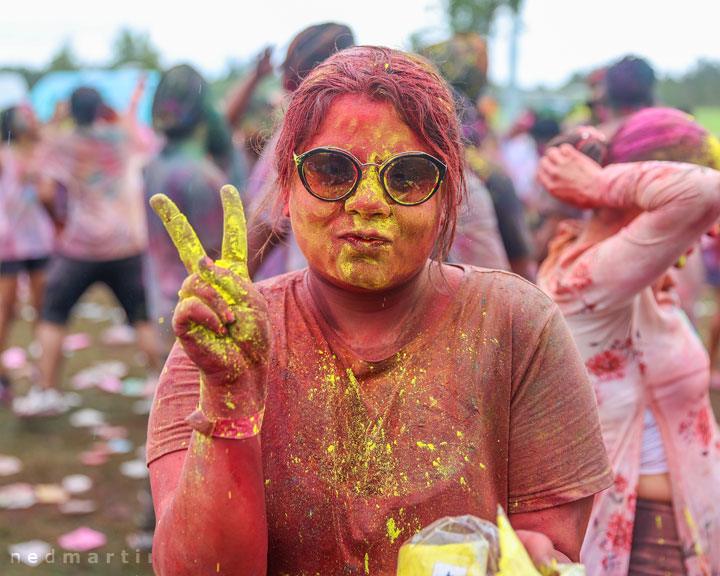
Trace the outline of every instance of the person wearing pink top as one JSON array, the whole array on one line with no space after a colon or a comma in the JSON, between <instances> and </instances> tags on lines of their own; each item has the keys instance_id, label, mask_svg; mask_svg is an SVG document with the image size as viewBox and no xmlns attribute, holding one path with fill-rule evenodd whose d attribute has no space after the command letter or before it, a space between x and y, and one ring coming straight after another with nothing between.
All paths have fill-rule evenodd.
<instances>
[{"instance_id":1,"label":"person wearing pink top","mask_svg":"<svg viewBox=\"0 0 720 576\"><path fill-rule=\"evenodd\" d=\"M43 165L39 126L31 107L21 105L5 109L0 116L0 131L2 138L0 145L0 351L2 351L15 308L19 273L26 273L29 281L32 304L38 311L41 305L45 286L45 270L54 244L54 227L51 219L43 204L44 191L53 186ZM10 403L12 397L10 381L0 363L0 402Z\"/></svg>"},{"instance_id":2,"label":"person wearing pink top","mask_svg":"<svg viewBox=\"0 0 720 576\"><path fill-rule=\"evenodd\" d=\"M133 97L129 111L115 122L105 122L103 117L108 111L97 91L89 87L79 87L71 95L71 110L76 126L70 133L56 135L51 142L47 168L54 179L63 184L67 191L67 221L58 241L57 251L49 267L47 291L38 328L38 340L43 350L38 364L39 380L26 397L16 399L13 408L18 416L36 416L62 412L68 409L59 388L62 342L71 310L87 289L96 282L104 283L110 288L123 308L129 323L135 328L139 344L148 357L152 368L159 372L156 331L148 319L142 268L142 255L148 245L142 189L139 179L139 165L146 145L135 121L135 107L143 88L142 82Z\"/></svg>"},{"instance_id":3,"label":"person wearing pink top","mask_svg":"<svg viewBox=\"0 0 720 576\"><path fill-rule=\"evenodd\" d=\"M720 172L693 164L720 168L720 143L684 113L676 110L657 108L644 110L630 117L608 144L608 163L633 162L602 167L567 144L549 150L541 162L539 180L556 197L578 207L594 210L587 223L566 222L560 229L539 272L539 285L558 303L584 359L595 389L603 434L615 475L614 486L596 497L581 556L590 576L656 574L719 575L720 567L720 435L709 401L709 357L678 302L674 288L674 266L720 216ZM694 163L652 162L659 159Z\"/></svg>"}]
</instances>

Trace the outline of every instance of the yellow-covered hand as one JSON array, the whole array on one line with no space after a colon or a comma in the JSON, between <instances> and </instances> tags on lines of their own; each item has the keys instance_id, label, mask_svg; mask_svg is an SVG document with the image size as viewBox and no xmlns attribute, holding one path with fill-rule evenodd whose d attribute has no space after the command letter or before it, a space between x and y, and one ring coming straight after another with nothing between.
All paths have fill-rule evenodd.
<instances>
[{"instance_id":1,"label":"yellow-covered hand","mask_svg":"<svg viewBox=\"0 0 720 576\"><path fill-rule=\"evenodd\" d=\"M221 189L224 217L224 228L221 260L214 262L208 257L195 232L185 217L167 196L160 194L153 196L150 201L152 207L162 220L189 274L179 293L180 299L173 316L173 327L181 346L188 356L199 368L203 377L200 402L202 411L209 417L222 418L236 418L253 414L263 409L267 374L267 359L269 352L269 326L266 302L253 285L248 275L247 260L247 236L244 212L238 192L233 186L227 185Z\"/></svg>"}]
</instances>

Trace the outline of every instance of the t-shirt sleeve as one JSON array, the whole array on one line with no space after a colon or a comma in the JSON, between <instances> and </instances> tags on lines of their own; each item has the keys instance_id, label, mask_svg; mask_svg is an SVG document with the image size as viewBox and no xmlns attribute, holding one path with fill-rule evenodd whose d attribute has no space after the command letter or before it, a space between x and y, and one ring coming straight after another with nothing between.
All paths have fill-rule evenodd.
<instances>
[{"instance_id":1,"label":"t-shirt sleeve","mask_svg":"<svg viewBox=\"0 0 720 576\"><path fill-rule=\"evenodd\" d=\"M602 438L595 397L584 364L563 318L555 304L548 309L549 317L544 326L524 332L526 341L515 343L535 351L530 355L518 356L518 365L513 377L510 419L508 508L510 513L529 512L560 505L584 498L607 488L612 484L611 467Z\"/></svg>"},{"instance_id":2,"label":"t-shirt sleeve","mask_svg":"<svg viewBox=\"0 0 720 576\"><path fill-rule=\"evenodd\" d=\"M200 382L200 372L193 362L189 359L180 346L176 342L167 360L159 380L150 414L148 426L146 461L148 465L155 460L168 453L188 448L192 430L185 422L185 418L197 408L199 400Z\"/></svg>"}]
</instances>

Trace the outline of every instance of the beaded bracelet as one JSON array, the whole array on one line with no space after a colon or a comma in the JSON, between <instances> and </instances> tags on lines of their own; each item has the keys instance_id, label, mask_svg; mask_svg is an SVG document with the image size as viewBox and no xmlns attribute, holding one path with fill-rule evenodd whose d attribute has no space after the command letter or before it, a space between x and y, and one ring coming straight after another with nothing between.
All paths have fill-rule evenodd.
<instances>
[{"instance_id":1,"label":"beaded bracelet","mask_svg":"<svg viewBox=\"0 0 720 576\"><path fill-rule=\"evenodd\" d=\"M258 435L260 432L264 415L264 409L250 416L236 419L226 419L222 418L213 420L209 420L205 414L198 408L186 418L185 422L192 428L205 436L212 437L234 439L243 439L252 437Z\"/></svg>"}]
</instances>

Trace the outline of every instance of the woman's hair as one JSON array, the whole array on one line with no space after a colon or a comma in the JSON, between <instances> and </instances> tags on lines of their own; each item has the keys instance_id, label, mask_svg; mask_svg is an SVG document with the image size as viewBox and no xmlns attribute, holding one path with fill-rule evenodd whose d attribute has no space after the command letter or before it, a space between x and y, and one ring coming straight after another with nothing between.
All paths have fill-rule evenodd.
<instances>
[{"instance_id":1,"label":"woman's hair","mask_svg":"<svg viewBox=\"0 0 720 576\"><path fill-rule=\"evenodd\" d=\"M679 110L668 108L659 107L644 109L635 113L626 120L609 142L606 164L655 160L692 163L720 170L720 143L710 132L700 125L689 115Z\"/></svg>"},{"instance_id":2,"label":"woman's hair","mask_svg":"<svg viewBox=\"0 0 720 576\"><path fill-rule=\"evenodd\" d=\"M455 103L448 85L426 60L419 56L388 48L371 46L356 46L335 54L311 71L292 96L280 132L275 151L280 197L276 198L276 209L287 199L297 173L292 153L303 151L303 145L314 136L335 97L349 94L363 96L392 104L402 119L428 146L434 155L448 166L443 188L438 192L442 194L443 216L435 253L437 260L444 260L454 239L457 216L457 208L465 192L463 165L464 153Z\"/></svg>"},{"instance_id":3,"label":"woman's hair","mask_svg":"<svg viewBox=\"0 0 720 576\"><path fill-rule=\"evenodd\" d=\"M16 107L12 106L4 110L0 114L0 132L1 142L7 144L15 137L14 130L14 118Z\"/></svg>"},{"instance_id":4,"label":"woman's hair","mask_svg":"<svg viewBox=\"0 0 720 576\"><path fill-rule=\"evenodd\" d=\"M605 77L607 103L615 109L630 108L639 108L653 105L653 89L655 82L655 74L653 69L644 59L629 55L608 68Z\"/></svg>"},{"instance_id":5,"label":"woman's hair","mask_svg":"<svg viewBox=\"0 0 720 576\"><path fill-rule=\"evenodd\" d=\"M71 114L75 122L79 126L89 126L93 124L100 114L103 106L103 101L98 91L94 88L87 86L82 86L75 89L72 93L70 99L70 106Z\"/></svg>"},{"instance_id":6,"label":"woman's hair","mask_svg":"<svg viewBox=\"0 0 720 576\"><path fill-rule=\"evenodd\" d=\"M564 133L557 136L548 142L547 148L558 147L563 144L569 144L579 151L599 164L604 164L607 153L607 142L605 136L593 126L584 126L580 125L575 127Z\"/></svg>"},{"instance_id":7,"label":"woman's hair","mask_svg":"<svg viewBox=\"0 0 720 576\"><path fill-rule=\"evenodd\" d=\"M152 121L154 129L165 134L169 140L180 140L186 138L192 134L198 124L203 120L208 92L207 85L203 77L191 66L184 64L173 67L164 72L157 87L152 106Z\"/></svg>"},{"instance_id":8,"label":"woman's hair","mask_svg":"<svg viewBox=\"0 0 720 576\"><path fill-rule=\"evenodd\" d=\"M286 58L282 66L287 90L295 90L308 73L315 67L334 53L345 49L355 44L354 35L348 26L332 22L329 22L308 27L301 31L293 40L288 48Z\"/></svg>"}]
</instances>

